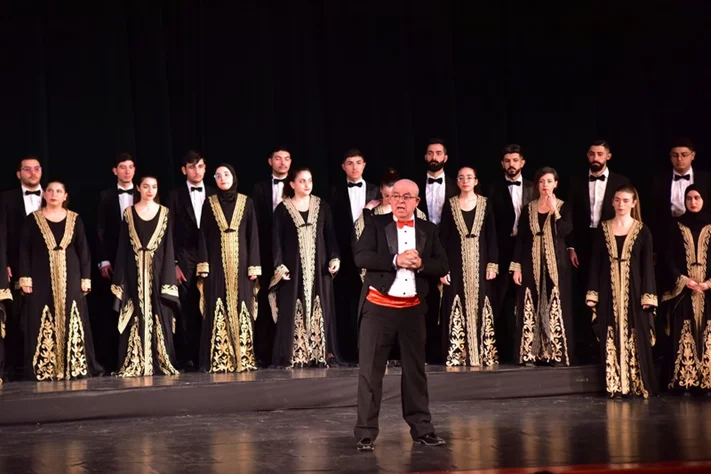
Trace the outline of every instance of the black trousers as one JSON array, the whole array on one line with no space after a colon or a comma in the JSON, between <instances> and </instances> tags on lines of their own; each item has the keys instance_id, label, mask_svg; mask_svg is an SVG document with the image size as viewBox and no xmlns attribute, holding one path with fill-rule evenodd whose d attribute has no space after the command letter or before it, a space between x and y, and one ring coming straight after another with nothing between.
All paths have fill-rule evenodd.
<instances>
[{"instance_id":1,"label":"black trousers","mask_svg":"<svg viewBox=\"0 0 711 474\"><path fill-rule=\"evenodd\" d=\"M0 302L0 382L1 384L4 380L5 357L4 342L4 338L1 329L4 329L5 321L5 307L3 303L4 302Z\"/></svg>"},{"instance_id":2,"label":"black trousers","mask_svg":"<svg viewBox=\"0 0 711 474\"><path fill-rule=\"evenodd\" d=\"M401 387L401 396L403 417L410 427L411 436L415 439L429 433L434 433L429 407L428 387L425 371L425 341L426 337L423 305L405 309L394 309L375 305L366 301L363 306L360 325L358 400L357 409L357 420L354 432L356 438L376 438L379 432L378 421L382 397L382 385L388 357L395 340L399 342L402 366Z\"/></svg>"},{"instance_id":3,"label":"black trousers","mask_svg":"<svg viewBox=\"0 0 711 474\"><path fill-rule=\"evenodd\" d=\"M178 286L179 294L180 306L180 311L176 313L177 322L174 340L177 361L180 369L186 367L189 362L192 362L196 368L199 362L199 353L202 323L202 317L199 306L200 296L197 286L198 278L196 275L196 266L184 265L179 265L187 280Z\"/></svg>"},{"instance_id":4,"label":"black trousers","mask_svg":"<svg viewBox=\"0 0 711 474\"><path fill-rule=\"evenodd\" d=\"M271 366L274 339L276 331L276 325L273 319L268 299L268 289L272 271L259 277L260 285L260 289L258 293L258 315L254 325L254 349L257 362L259 367L267 367ZM263 273L266 268L262 268Z\"/></svg>"},{"instance_id":5,"label":"black trousers","mask_svg":"<svg viewBox=\"0 0 711 474\"><path fill-rule=\"evenodd\" d=\"M12 290L13 302L5 301L5 305L6 315L5 319L6 325L6 334L4 342L4 366L1 370L8 372L8 376L18 379L22 377L23 372L24 352L24 329L22 326L22 294L20 290ZM7 380L4 375L0 375L6 382ZM14 287L14 281L13 281L10 286Z\"/></svg>"}]
</instances>

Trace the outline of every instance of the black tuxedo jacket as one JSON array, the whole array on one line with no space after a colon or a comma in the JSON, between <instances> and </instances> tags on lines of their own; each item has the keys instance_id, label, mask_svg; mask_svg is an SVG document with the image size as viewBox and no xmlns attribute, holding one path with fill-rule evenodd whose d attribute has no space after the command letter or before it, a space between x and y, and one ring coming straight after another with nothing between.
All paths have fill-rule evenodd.
<instances>
[{"instance_id":1,"label":"black tuxedo jacket","mask_svg":"<svg viewBox=\"0 0 711 474\"><path fill-rule=\"evenodd\" d=\"M393 260L398 253L398 238L397 227L392 215L373 215L368 219L363 232L357 244L354 257L356 266L367 270L363 284L359 306L359 316L370 286L383 293L387 293L395 280L396 270L393 265ZM420 271L416 272L416 287L417 295L424 306L429 288L431 279L442 277L449 272L447 257L439 237L438 227L430 222L415 218L416 248L422 260L423 266Z\"/></svg>"},{"instance_id":2,"label":"black tuxedo jacket","mask_svg":"<svg viewBox=\"0 0 711 474\"><path fill-rule=\"evenodd\" d=\"M429 220L430 218L428 211L428 208L426 196L427 175L423 180L419 182L419 193L420 201L418 207L425 215ZM445 190L445 201L459 193L459 190L454 180L445 174L444 178Z\"/></svg>"},{"instance_id":3,"label":"black tuxedo jacket","mask_svg":"<svg viewBox=\"0 0 711 474\"><path fill-rule=\"evenodd\" d=\"M19 273L18 265L19 263L19 252L21 231L27 216L26 213L22 188L16 189L4 192L0 198L1 207L0 212L0 220L1 230L5 246L6 258L6 264L11 268L14 280L18 279ZM0 277L6 277L6 270L2 269L3 273Z\"/></svg>"},{"instance_id":4,"label":"black tuxedo jacket","mask_svg":"<svg viewBox=\"0 0 711 474\"><path fill-rule=\"evenodd\" d=\"M96 251L98 262L107 261L114 265L117 251L118 241L122 220L117 188L115 184L114 186L101 192L98 209L97 234ZM140 195L135 185L134 187L134 204L140 200Z\"/></svg>"},{"instance_id":5,"label":"black tuxedo jacket","mask_svg":"<svg viewBox=\"0 0 711 474\"><path fill-rule=\"evenodd\" d=\"M356 268L353 262L353 254L354 250L352 246L354 231L354 226L347 184L344 179L340 184L332 187L329 204L332 210L335 230L341 257L341 268L347 270ZM378 199L380 193L377 186L365 181L366 192L365 204L374 199Z\"/></svg>"},{"instance_id":6,"label":"black tuxedo jacket","mask_svg":"<svg viewBox=\"0 0 711 474\"><path fill-rule=\"evenodd\" d=\"M576 239L575 235L577 230L579 240L578 244L586 246L591 243L584 237L583 233L590 229L591 220L590 216L589 177L587 174L582 176L575 176L571 178L567 202L571 209L573 222L573 230L566 239L566 246L569 248L575 248L576 244ZM615 216L615 212L612 202L614 194L619 187L625 184L629 184L629 179L623 175L610 171L607 179L607 183L603 200L601 213L600 222L611 219ZM585 251L587 249L582 248L577 250Z\"/></svg>"},{"instance_id":7,"label":"black tuxedo jacket","mask_svg":"<svg viewBox=\"0 0 711 474\"><path fill-rule=\"evenodd\" d=\"M272 241L273 215L272 203L273 199L272 192L273 176L268 179L261 181L255 184L252 194L257 221L259 238L260 242L269 244L259 245L260 253L260 259L262 270L262 275L260 278L260 284L262 288L268 288L273 271L272 245L269 245Z\"/></svg>"},{"instance_id":8,"label":"black tuxedo jacket","mask_svg":"<svg viewBox=\"0 0 711 474\"><path fill-rule=\"evenodd\" d=\"M504 273L508 273L508 266L512 257L513 251L513 243L514 239L511 235L515 220L516 215L509 191L507 183L505 179L499 179L490 185L488 192L489 200L494 216L499 254L500 271ZM522 179L522 205L521 212L525 212L525 207L533 200L537 198L537 193L534 185L530 180Z\"/></svg>"},{"instance_id":9,"label":"black tuxedo jacket","mask_svg":"<svg viewBox=\"0 0 711 474\"><path fill-rule=\"evenodd\" d=\"M193 270L197 263L197 253L199 229L192 203L190 193L186 184L184 184L170 192L167 202L167 206L169 209L173 227L173 234L175 257L182 271L186 273L186 277L190 279L192 275L187 275L186 271L193 273ZM206 199L216 193L215 189L203 183L205 189Z\"/></svg>"}]
</instances>

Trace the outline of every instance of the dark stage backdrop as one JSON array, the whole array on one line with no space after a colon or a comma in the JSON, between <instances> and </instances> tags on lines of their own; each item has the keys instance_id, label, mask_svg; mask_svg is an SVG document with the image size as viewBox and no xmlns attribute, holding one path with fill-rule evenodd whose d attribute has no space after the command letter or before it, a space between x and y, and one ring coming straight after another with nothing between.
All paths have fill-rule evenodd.
<instances>
[{"instance_id":1,"label":"dark stage backdrop","mask_svg":"<svg viewBox=\"0 0 711 474\"><path fill-rule=\"evenodd\" d=\"M527 176L543 163L557 167L563 177L584 170L587 145L598 136L609 140L614 151L611 166L642 186L654 171L668 171L668 140L682 134L697 141L699 167L708 164L711 99L709 58L708 12L701 2L600 2L430 1L229 1L104 1L96 2L4 2L0 16L0 151L0 188L16 187L14 168L20 156L37 153L45 164L45 177L65 179L74 207L93 228L99 191L115 182L110 170L114 155L125 150L135 155L139 172L157 174L163 193L182 181L178 168L180 156L189 148L199 148L212 166L225 159L237 167L243 193L268 174L266 159L274 144L288 144L296 162L313 166L317 194L325 195L329 184L341 178L340 157L348 147L361 147L368 162L366 177L375 181L388 164L420 177L425 143L429 136L443 137L449 145L450 173L463 163L478 166L483 185L499 175L500 148L508 142L518 142L527 150Z\"/></svg>"}]
</instances>

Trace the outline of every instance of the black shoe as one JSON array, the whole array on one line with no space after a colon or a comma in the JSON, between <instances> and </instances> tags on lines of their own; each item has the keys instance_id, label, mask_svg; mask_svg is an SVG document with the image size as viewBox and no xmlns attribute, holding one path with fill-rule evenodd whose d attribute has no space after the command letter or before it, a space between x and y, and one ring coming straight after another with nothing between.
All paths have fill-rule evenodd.
<instances>
[{"instance_id":1,"label":"black shoe","mask_svg":"<svg viewBox=\"0 0 711 474\"><path fill-rule=\"evenodd\" d=\"M368 452L372 452L374 449L373 439L369 438L362 438L358 441L357 446L357 450L359 451Z\"/></svg>"},{"instance_id":2,"label":"black shoe","mask_svg":"<svg viewBox=\"0 0 711 474\"><path fill-rule=\"evenodd\" d=\"M446 445L446 441L438 436L434 433L429 433L416 439L415 442L421 444L428 446L441 446Z\"/></svg>"}]
</instances>

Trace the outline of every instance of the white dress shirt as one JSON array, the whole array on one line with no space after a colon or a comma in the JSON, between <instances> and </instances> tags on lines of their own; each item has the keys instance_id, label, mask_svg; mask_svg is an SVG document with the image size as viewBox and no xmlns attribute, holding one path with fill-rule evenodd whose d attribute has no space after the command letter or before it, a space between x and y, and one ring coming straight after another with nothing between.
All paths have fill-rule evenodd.
<instances>
[{"instance_id":1,"label":"white dress shirt","mask_svg":"<svg viewBox=\"0 0 711 474\"><path fill-rule=\"evenodd\" d=\"M393 259L393 264L396 268L396 276L394 281L388 292L389 296L400 297L411 297L416 296L416 276L414 270L402 268L397 268L396 263L397 255ZM404 226L397 229L398 241L398 254L416 248L415 235L415 227ZM394 215L393 217L397 225L397 219ZM414 219L414 214L411 218Z\"/></svg>"},{"instance_id":2,"label":"white dress shirt","mask_svg":"<svg viewBox=\"0 0 711 474\"><path fill-rule=\"evenodd\" d=\"M359 180L354 182L347 179L347 184L352 183L356 184L361 183L361 186L356 186L348 187L348 192L350 205L353 221L355 223L361 215L366 204L365 200L366 198L366 183L362 178Z\"/></svg>"},{"instance_id":3,"label":"white dress shirt","mask_svg":"<svg viewBox=\"0 0 711 474\"><path fill-rule=\"evenodd\" d=\"M134 198L133 191L129 193L122 193L118 195L121 217L123 221L124 212L127 208L133 206L134 202ZM117 184L117 190L133 190L134 186L132 185L128 188L124 188Z\"/></svg>"},{"instance_id":4,"label":"white dress shirt","mask_svg":"<svg viewBox=\"0 0 711 474\"><path fill-rule=\"evenodd\" d=\"M188 181L186 182L188 190L195 216L198 229L200 227L201 215L203 206L206 196L205 187L203 181L195 186ZM196 190L191 190L192 187L202 188L200 191Z\"/></svg>"},{"instance_id":5,"label":"white dress shirt","mask_svg":"<svg viewBox=\"0 0 711 474\"><path fill-rule=\"evenodd\" d=\"M599 226L601 215L607 184L609 177L609 168L606 168L601 176L605 176L605 180L588 181L589 186L590 214L590 228L596 228ZM593 173L589 172L589 177L591 177Z\"/></svg>"},{"instance_id":6,"label":"white dress shirt","mask_svg":"<svg viewBox=\"0 0 711 474\"><path fill-rule=\"evenodd\" d=\"M445 200L446 183L445 182L445 175L443 172L439 177L435 177L427 173L426 192L427 208L429 221L430 221L437 225L440 223L442 211ZM429 178L436 179L442 178L442 183L429 183Z\"/></svg>"},{"instance_id":7,"label":"white dress shirt","mask_svg":"<svg viewBox=\"0 0 711 474\"><path fill-rule=\"evenodd\" d=\"M21 185L26 215L28 215L40 209L43 194L43 190L41 186L36 189L40 191L39 196L33 194L29 195L25 194L26 191L32 191L23 185Z\"/></svg>"},{"instance_id":8,"label":"white dress shirt","mask_svg":"<svg viewBox=\"0 0 711 474\"><path fill-rule=\"evenodd\" d=\"M673 172L671 187L671 211L673 216L677 217L685 213L686 209L685 204L685 192L688 186L694 183L694 175L693 168L690 167L687 173L691 176L689 180L684 179L674 180L674 176L680 176L678 172Z\"/></svg>"},{"instance_id":9,"label":"white dress shirt","mask_svg":"<svg viewBox=\"0 0 711 474\"><path fill-rule=\"evenodd\" d=\"M510 196L514 210L515 214L515 219L511 235L516 237L523 203L523 180L521 176L516 180L511 180L506 178L507 183L510 182L519 182L520 185L507 185Z\"/></svg>"},{"instance_id":10,"label":"white dress shirt","mask_svg":"<svg viewBox=\"0 0 711 474\"><path fill-rule=\"evenodd\" d=\"M274 211L278 205L282 202L283 196L284 182L279 182L278 184L274 184L274 180L283 179L272 175L272 210Z\"/></svg>"}]
</instances>

